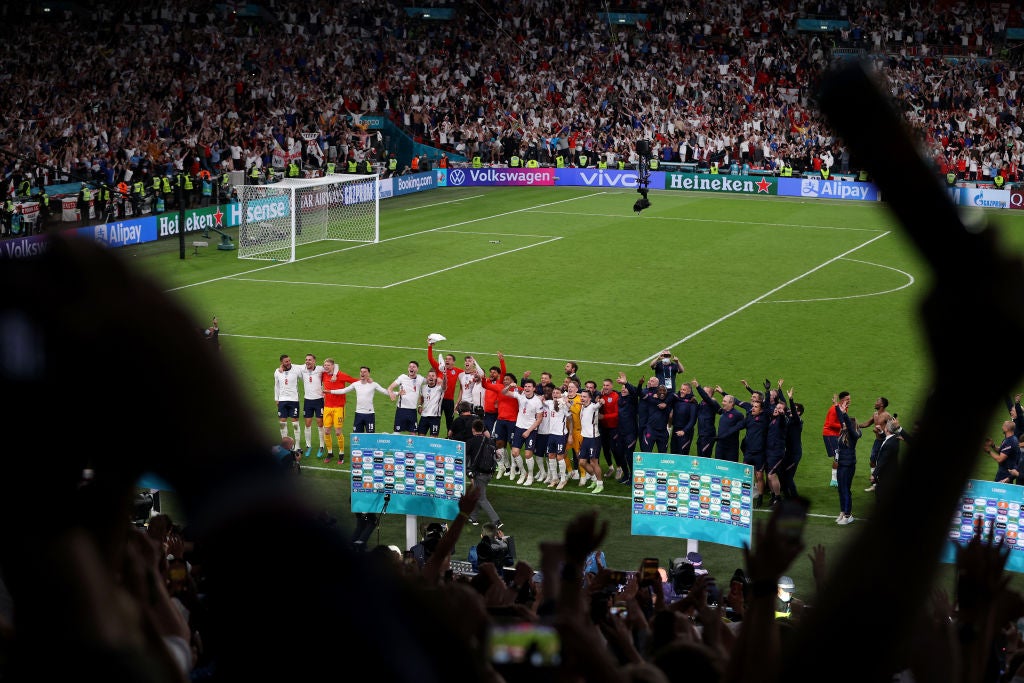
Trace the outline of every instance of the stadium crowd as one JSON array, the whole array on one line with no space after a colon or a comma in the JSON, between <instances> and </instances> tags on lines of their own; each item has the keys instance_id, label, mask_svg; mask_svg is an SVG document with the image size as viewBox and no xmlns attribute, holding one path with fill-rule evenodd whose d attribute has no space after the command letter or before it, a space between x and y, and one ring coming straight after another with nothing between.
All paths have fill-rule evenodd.
<instances>
[{"instance_id":1,"label":"stadium crowd","mask_svg":"<svg viewBox=\"0 0 1024 683\"><path fill-rule=\"evenodd\" d=\"M861 54L879 71L941 174L953 171L967 180L1018 179L1022 151L1018 115L1020 53L1004 30L1022 23L1018 3L939 3L925 13L916 1L780 2L589 2L422 3L454 12L450 20L428 19L392 3L302 3L280 0L259 5L184 3L169 8L133 2L70 5L47 13L31 2L22 9L4 8L3 21L18 29L18 38L0 46L3 65L2 118L4 199L61 181L151 185L153 176L215 174L231 169L265 180L272 166L282 175L293 155L301 155L305 170L346 172L370 159L387 169L394 144L368 130L363 115L383 114L420 142L485 163L508 164L515 158L546 164L607 165L636 162L635 140L651 139L658 159L725 168L733 161L773 172L830 167L833 173L856 172L856 161L815 110L814 93L820 77L833 61ZM848 19L851 28L824 32L797 31L798 21L806 17ZM610 21L619 12L645 17L623 24ZM49 49L58 34L62 50Z\"/></svg>"}]
</instances>

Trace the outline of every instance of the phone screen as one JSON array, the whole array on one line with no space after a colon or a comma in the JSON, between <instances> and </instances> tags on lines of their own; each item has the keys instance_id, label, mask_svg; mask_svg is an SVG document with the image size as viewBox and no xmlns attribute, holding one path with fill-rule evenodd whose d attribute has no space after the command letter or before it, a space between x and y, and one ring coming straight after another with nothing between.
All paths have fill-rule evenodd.
<instances>
[{"instance_id":1,"label":"phone screen","mask_svg":"<svg viewBox=\"0 0 1024 683\"><path fill-rule=\"evenodd\" d=\"M490 633L490 649L491 659L494 664L522 664L536 667L557 666L561 660L561 645L558 633L553 626L531 622L515 622L493 624Z\"/></svg>"},{"instance_id":2,"label":"phone screen","mask_svg":"<svg viewBox=\"0 0 1024 683\"><path fill-rule=\"evenodd\" d=\"M659 562L657 558L644 558L641 565L641 585L646 585L652 583L656 579L658 574Z\"/></svg>"}]
</instances>

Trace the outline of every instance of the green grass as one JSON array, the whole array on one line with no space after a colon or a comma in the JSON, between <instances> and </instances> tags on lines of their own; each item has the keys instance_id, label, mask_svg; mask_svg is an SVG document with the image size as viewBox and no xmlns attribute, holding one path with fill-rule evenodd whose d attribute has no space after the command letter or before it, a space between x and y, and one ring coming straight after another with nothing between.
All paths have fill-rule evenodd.
<instances>
[{"instance_id":1,"label":"green grass","mask_svg":"<svg viewBox=\"0 0 1024 683\"><path fill-rule=\"evenodd\" d=\"M685 377L743 394L741 378L755 386L782 378L807 408L798 487L812 502L806 545L824 544L833 558L860 527L836 527L837 501L819 431L834 392L851 391L853 416L866 420L880 394L909 426L928 384L929 360L916 311L932 276L884 204L725 197L695 193L652 193L652 207L638 217L630 210L636 193L570 188L483 189L466 187L383 201L380 244L319 243L300 247L296 264L239 260L234 252L208 249L180 260L176 241L120 250L194 311L198 323L219 315L223 352L265 426L268 445L278 440L270 377L280 354L332 356L347 373L369 364L375 378L386 387L414 358L425 365L425 335L439 331L449 339L437 347L461 356L473 352L487 368L502 350L513 373L550 371L559 378L566 359L580 362L580 377L599 381L623 369L632 380L650 372L647 363L662 347L671 346L686 365ZM562 492L494 484L489 489L492 501L516 539L520 558L536 563L538 541L560 538L566 521L582 510L595 506L612 529L604 548L613 568L634 569L646 555L668 560L686 553L684 540L631 536L628 497L623 486L611 481L603 495L582 494L573 482ZM307 459L303 479L313 502L349 525L348 468L317 467ZM870 435L861 443L854 489L854 516L866 518L873 512L867 484ZM701 542L705 565L721 578L743 564L741 550ZM1004 231L1008 250L1021 252L1023 213L1002 211L990 216ZM373 541L405 547L406 519L387 515ZM800 590L811 586L809 562L800 559L790 571ZM377 402L379 430L388 432L394 407L383 399ZM976 478L990 479L995 465L979 451ZM464 558L477 533L472 529L459 541L455 557ZM1002 410L993 413L991 435L997 437Z\"/></svg>"}]
</instances>

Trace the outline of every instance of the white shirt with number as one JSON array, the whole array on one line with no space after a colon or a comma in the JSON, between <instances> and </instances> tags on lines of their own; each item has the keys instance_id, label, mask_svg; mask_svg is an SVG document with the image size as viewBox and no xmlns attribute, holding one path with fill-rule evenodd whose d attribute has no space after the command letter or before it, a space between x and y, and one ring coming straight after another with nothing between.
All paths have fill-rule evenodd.
<instances>
[{"instance_id":1,"label":"white shirt with number","mask_svg":"<svg viewBox=\"0 0 1024 683\"><path fill-rule=\"evenodd\" d=\"M421 375L417 375L414 379L408 375L403 373L397 377L393 384L396 384L394 393L398 394L397 401L397 407L401 408L416 409L418 406L420 388L425 382L425 378ZM404 394L398 393L404 390Z\"/></svg>"},{"instance_id":2,"label":"white shirt with number","mask_svg":"<svg viewBox=\"0 0 1024 683\"><path fill-rule=\"evenodd\" d=\"M427 417L436 417L441 415L441 407L444 391L444 387L442 382L438 381L432 388L425 381L420 388L420 392L423 398L422 407L420 414Z\"/></svg>"},{"instance_id":3,"label":"white shirt with number","mask_svg":"<svg viewBox=\"0 0 1024 683\"><path fill-rule=\"evenodd\" d=\"M299 401L298 385L303 381L298 366L293 365L288 371L284 371L279 367L275 369L274 376L274 398L276 402L285 401Z\"/></svg>"},{"instance_id":4,"label":"white shirt with number","mask_svg":"<svg viewBox=\"0 0 1024 683\"><path fill-rule=\"evenodd\" d=\"M374 392L388 395L388 390L375 381L367 382L360 381L349 385L339 390L332 390L331 393L344 394L355 391L356 395L356 408L355 410L357 414L375 414L374 402Z\"/></svg>"},{"instance_id":5,"label":"white shirt with number","mask_svg":"<svg viewBox=\"0 0 1024 683\"><path fill-rule=\"evenodd\" d=\"M558 399L557 411L555 410L556 402L553 398L545 401L545 418L541 425L539 432L543 434L566 435L567 431L566 426L570 413L568 406L564 399Z\"/></svg>"},{"instance_id":6,"label":"white shirt with number","mask_svg":"<svg viewBox=\"0 0 1024 683\"><path fill-rule=\"evenodd\" d=\"M467 401L474 406L482 406L484 402L486 391L480 379L477 375L467 372L459 373L458 380L461 387L461 400Z\"/></svg>"},{"instance_id":7,"label":"white shirt with number","mask_svg":"<svg viewBox=\"0 0 1024 683\"><path fill-rule=\"evenodd\" d=\"M600 434L598 427L598 412L600 408L600 403L592 402L588 405L582 407L580 412L581 428L581 433L582 437L598 437Z\"/></svg>"},{"instance_id":8,"label":"white shirt with number","mask_svg":"<svg viewBox=\"0 0 1024 683\"><path fill-rule=\"evenodd\" d=\"M323 365L316 365L311 371L304 365L299 366L299 368L304 389L304 397L307 399L319 399L324 397L322 378L324 371Z\"/></svg>"},{"instance_id":9,"label":"white shirt with number","mask_svg":"<svg viewBox=\"0 0 1024 683\"><path fill-rule=\"evenodd\" d=\"M517 414L516 427L524 429L532 427L536 421L539 414L543 409L543 400L535 394L531 398L527 398L523 392L515 392L515 396L519 404L519 410Z\"/></svg>"}]
</instances>

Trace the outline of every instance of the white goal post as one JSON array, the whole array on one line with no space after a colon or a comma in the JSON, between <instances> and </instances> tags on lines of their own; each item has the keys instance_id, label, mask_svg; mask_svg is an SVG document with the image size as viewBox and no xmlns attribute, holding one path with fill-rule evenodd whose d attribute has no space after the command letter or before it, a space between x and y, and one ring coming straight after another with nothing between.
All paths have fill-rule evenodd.
<instances>
[{"instance_id":1,"label":"white goal post","mask_svg":"<svg viewBox=\"0 0 1024 683\"><path fill-rule=\"evenodd\" d=\"M322 177L305 179L287 178L272 184L238 186L241 210L237 248L239 258L294 262L298 245L327 240L379 242L379 188L377 175L332 174Z\"/></svg>"}]
</instances>

